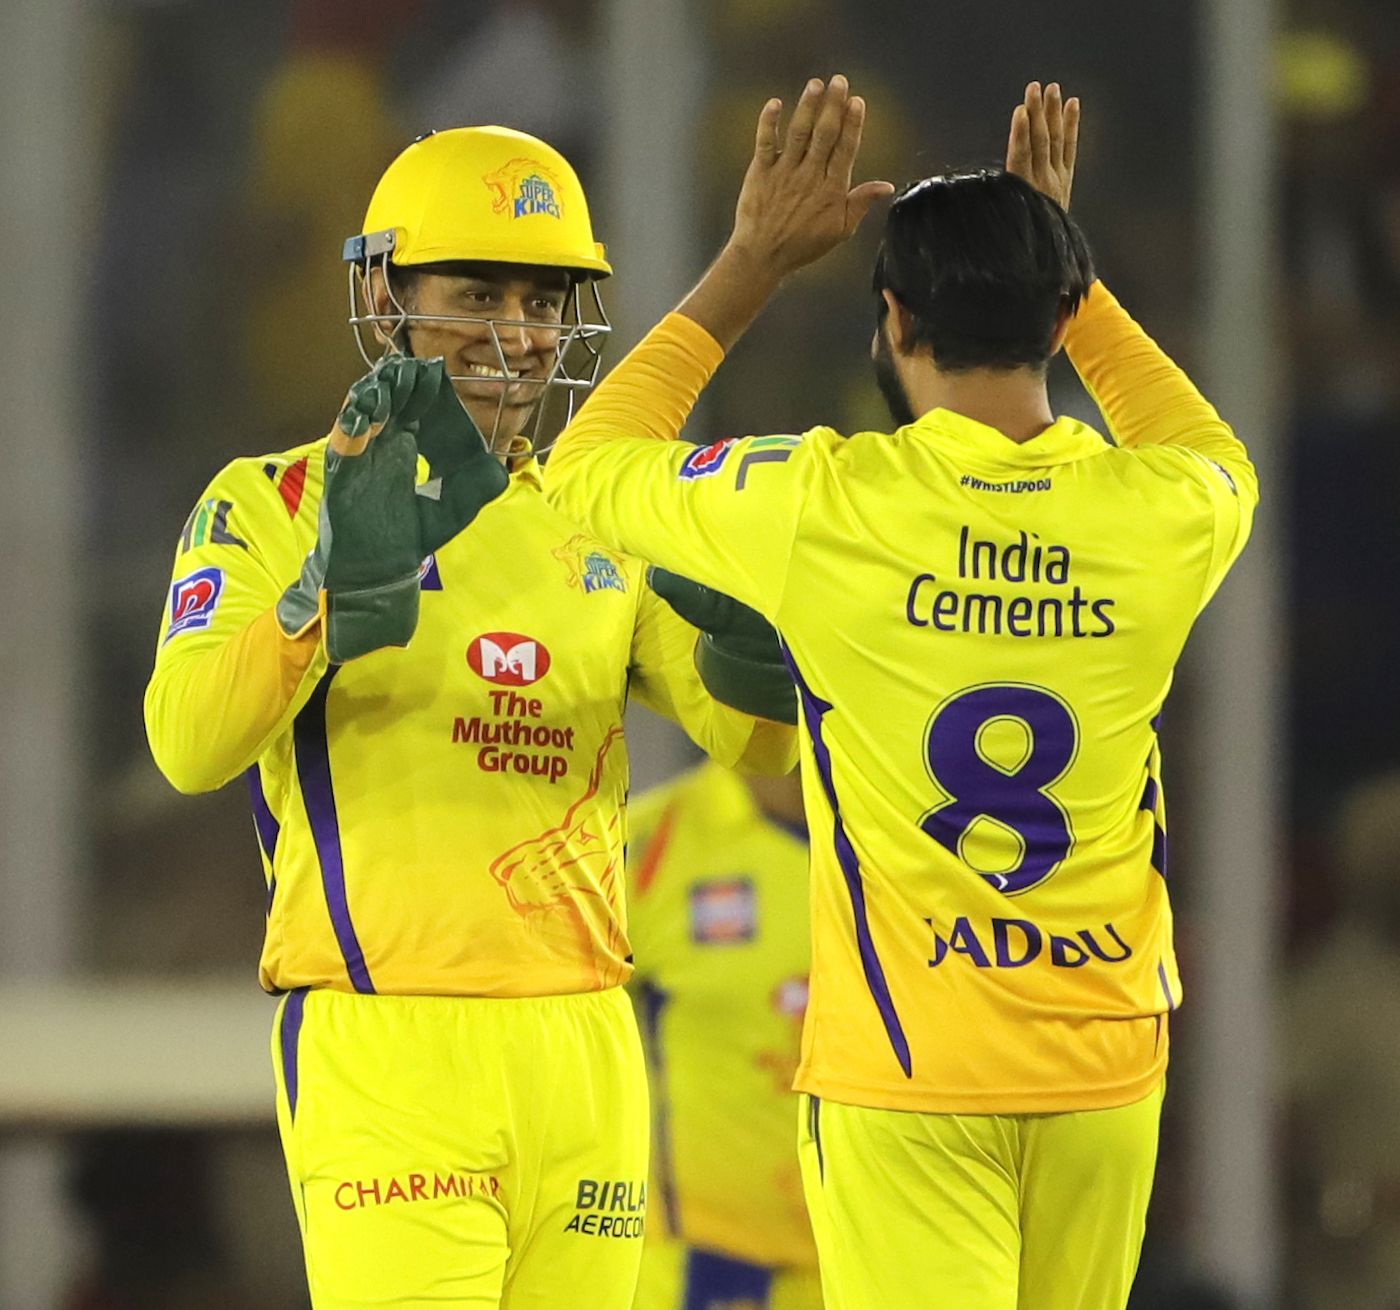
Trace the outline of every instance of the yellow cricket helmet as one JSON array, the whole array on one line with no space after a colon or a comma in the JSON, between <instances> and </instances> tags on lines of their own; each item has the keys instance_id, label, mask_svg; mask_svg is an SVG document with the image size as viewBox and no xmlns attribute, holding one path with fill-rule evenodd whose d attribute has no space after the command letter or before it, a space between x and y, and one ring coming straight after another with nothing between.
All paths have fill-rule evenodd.
<instances>
[{"instance_id":1,"label":"yellow cricket helmet","mask_svg":"<svg viewBox=\"0 0 1400 1310\"><path fill-rule=\"evenodd\" d=\"M432 133L414 142L391 163L373 192L361 234L345 241L344 260L361 266L380 256L399 267L449 261L497 262L564 268L588 280L611 275L603 244L595 241L584 191L573 168L557 150L531 135L499 126L463 127Z\"/></svg>"}]
</instances>

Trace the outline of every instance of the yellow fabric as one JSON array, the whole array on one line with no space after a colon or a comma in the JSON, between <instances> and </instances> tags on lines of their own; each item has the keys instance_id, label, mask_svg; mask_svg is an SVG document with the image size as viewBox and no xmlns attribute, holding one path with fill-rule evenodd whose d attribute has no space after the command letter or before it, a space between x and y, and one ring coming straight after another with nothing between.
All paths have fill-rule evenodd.
<instances>
[{"instance_id":1,"label":"yellow fabric","mask_svg":"<svg viewBox=\"0 0 1400 1310\"><path fill-rule=\"evenodd\" d=\"M692 1248L675 1239L651 1237L661 1205L653 1187L651 1197L654 1208L644 1248L640 1275L632 1310L694 1310L694 1302L686 1300L690 1291L687 1267ZM823 1310L820 1278L815 1265L777 1270L773 1274L767 1298L761 1301L747 1300L699 1301L704 1310ZM788 1153L793 1154L789 1131Z\"/></svg>"},{"instance_id":2,"label":"yellow fabric","mask_svg":"<svg viewBox=\"0 0 1400 1310\"><path fill-rule=\"evenodd\" d=\"M313 1310L440 1310L443 1306L529 1309L576 1304L583 1288L590 1308L626 1310L633 1298L646 1214L646 1082L633 1016L621 990L591 994L510 1000L455 997L363 997L322 989L283 1000L272 1037L279 1125L303 1241Z\"/></svg>"},{"instance_id":3,"label":"yellow fabric","mask_svg":"<svg viewBox=\"0 0 1400 1310\"><path fill-rule=\"evenodd\" d=\"M622 887L623 807L629 773L621 719L629 695L680 723L698 744L726 763L775 773L793 766L796 735L719 706L706 695L693 666L694 632L645 586L643 563L602 547L544 502L535 465L526 465L468 529L441 550L425 573L419 628L409 648L379 651L330 672L319 654L296 685L287 671L287 641L266 617L315 542L325 441L272 457L236 461L217 476L200 504L219 507L217 533L203 517L186 535L209 538L177 555L173 585L216 569L223 587L206 625L170 633L168 607L146 702L147 729L156 761L176 785L190 791L211 789L253 766L276 833L263 850L271 894L261 972L264 987L326 986L358 991L515 996L596 990L618 985L631 973Z\"/></svg>"},{"instance_id":4,"label":"yellow fabric","mask_svg":"<svg viewBox=\"0 0 1400 1310\"><path fill-rule=\"evenodd\" d=\"M923 1310L931 1305L970 1310L1124 1310L1137 1266L1155 1167L1162 1092L1161 1084L1136 1103L1105 1110L1030 1116L915 1115L802 1098L798 1134L803 1176L817 1237L826 1310Z\"/></svg>"},{"instance_id":5,"label":"yellow fabric","mask_svg":"<svg viewBox=\"0 0 1400 1310\"><path fill-rule=\"evenodd\" d=\"M894 1109L996 1113L1100 1108L1137 1101L1161 1079L1167 1058L1166 1015L1181 999L1165 878L1156 722L1190 627L1246 541L1258 491L1244 447L1101 287L1082 309L1075 347L1117 425L1137 436L1132 448L1113 448L1088 426L1063 418L1023 445L958 414L936 409L898 432L749 437L701 450L641 435L665 399L647 393L675 378L672 399L691 394L715 361L713 341L678 361L699 329L670 318L609 377L560 442L548 473L550 498L606 541L737 596L777 624L803 689L803 791L813 837L813 980L798 1088L835 1100Z\"/></svg>"},{"instance_id":6,"label":"yellow fabric","mask_svg":"<svg viewBox=\"0 0 1400 1310\"><path fill-rule=\"evenodd\" d=\"M810 955L807 927L807 846L804 840L764 818L743 781L715 764L705 764L641 798L630 806L629 911L637 969L632 983L652 1071L654 1129L652 1233L764 1266L813 1265L815 1258L791 1133L792 1081L797 1065Z\"/></svg>"}]
</instances>

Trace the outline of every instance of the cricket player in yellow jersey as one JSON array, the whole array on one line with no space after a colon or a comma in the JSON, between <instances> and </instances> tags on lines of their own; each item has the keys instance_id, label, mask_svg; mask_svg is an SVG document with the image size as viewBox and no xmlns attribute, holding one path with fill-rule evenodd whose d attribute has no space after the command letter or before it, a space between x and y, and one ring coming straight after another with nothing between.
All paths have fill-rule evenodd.
<instances>
[{"instance_id":1,"label":"cricket player in yellow jersey","mask_svg":"<svg viewBox=\"0 0 1400 1310\"><path fill-rule=\"evenodd\" d=\"M550 498L609 542L732 593L773 621L784 639L803 705L803 783L812 836L813 971L797 1086L807 1096L800 1149L827 1302L834 1310L951 1307L967 1310L1122 1310L1136 1266L1154 1165L1170 1015L1182 997L1172 943L1157 721L1188 632L1246 542L1257 497L1256 475L1242 445L1197 390L1094 279L1089 248L1049 190L1068 200L1079 107L1033 85L1014 119L1009 170L928 178L892 205L875 274L877 371L894 410L895 431L744 438L691 449L662 416L685 411L780 280L850 234L873 188L849 189L862 107L838 78L809 84L780 143L778 102L764 107L730 242L688 299L617 368L556 447L548 471ZM1049 410L1047 361L1064 341L1118 441Z\"/></svg>"},{"instance_id":2,"label":"cricket player in yellow jersey","mask_svg":"<svg viewBox=\"0 0 1400 1310\"><path fill-rule=\"evenodd\" d=\"M791 1135L796 1102L791 1090L808 990L807 837L799 776L744 779L710 761L629 805L628 922L638 964L632 981L651 1069L653 1136L651 1209L636 1310L820 1310L815 1251Z\"/></svg>"},{"instance_id":3,"label":"cricket player in yellow jersey","mask_svg":"<svg viewBox=\"0 0 1400 1310\"><path fill-rule=\"evenodd\" d=\"M273 1036L279 1116L315 1309L631 1305L646 1213L647 1109L644 1062L624 985L632 970L624 903L625 703L630 696L673 718L724 764L784 771L796 758L794 730L717 704L696 673L696 633L647 587L642 563L603 545L543 499L539 470L521 433L546 386L566 378L564 355L580 328L579 288L610 271L592 235L584 194L567 162L543 142L505 129L473 127L422 138L391 164L372 197L363 233L347 243L359 319L390 349L352 391L330 437L273 455L235 460L210 483L182 534L145 711L152 752L171 782L191 793L247 776L269 885L262 985L284 995Z\"/></svg>"}]
</instances>

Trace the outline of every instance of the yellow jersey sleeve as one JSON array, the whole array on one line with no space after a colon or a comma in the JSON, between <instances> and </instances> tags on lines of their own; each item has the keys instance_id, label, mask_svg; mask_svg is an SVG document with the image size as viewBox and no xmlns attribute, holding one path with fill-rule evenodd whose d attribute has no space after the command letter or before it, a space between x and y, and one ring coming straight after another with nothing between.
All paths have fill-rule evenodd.
<instances>
[{"instance_id":1,"label":"yellow jersey sleeve","mask_svg":"<svg viewBox=\"0 0 1400 1310\"><path fill-rule=\"evenodd\" d=\"M273 606L300 568L300 553L291 536L284 499L252 459L232 462L211 482L187 521L177 549L153 670L144 701L147 734L156 763L174 786L187 794L215 789L249 767L303 706L328 666L315 628L296 640L283 635Z\"/></svg>"},{"instance_id":2,"label":"yellow jersey sleeve","mask_svg":"<svg viewBox=\"0 0 1400 1310\"><path fill-rule=\"evenodd\" d=\"M1200 605L1207 604L1248 539L1259 495L1257 474L1243 444L1185 374L1127 312L1102 282L1096 282L1071 324L1065 345L1068 355L1119 444L1165 466L1164 473L1175 484L1183 475L1197 486L1213 524L1213 550Z\"/></svg>"},{"instance_id":3,"label":"yellow jersey sleeve","mask_svg":"<svg viewBox=\"0 0 1400 1310\"><path fill-rule=\"evenodd\" d=\"M631 656L630 690L640 703L678 724L705 753L720 763L743 772L778 775L790 772L797 762L797 731L792 726L748 716L715 701L701 682L693 658L699 631L679 617L648 585L639 599Z\"/></svg>"},{"instance_id":4,"label":"yellow jersey sleeve","mask_svg":"<svg viewBox=\"0 0 1400 1310\"><path fill-rule=\"evenodd\" d=\"M561 436L545 469L546 494L565 512L588 522L599 535L631 553L738 598L771 619L781 605L794 534L807 488L808 462L799 456L812 438L784 435L728 438L699 447L675 440L699 393L723 358L719 345L697 323L671 313L617 366Z\"/></svg>"}]
</instances>

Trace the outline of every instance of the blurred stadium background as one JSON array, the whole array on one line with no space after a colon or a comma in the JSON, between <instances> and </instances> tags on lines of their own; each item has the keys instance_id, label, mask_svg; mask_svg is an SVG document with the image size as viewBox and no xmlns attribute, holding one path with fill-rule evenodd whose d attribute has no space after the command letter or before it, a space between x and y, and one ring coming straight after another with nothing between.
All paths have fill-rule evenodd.
<instances>
[{"instance_id":1,"label":"blurred stadium background","mask_svg":"<svg viewBox=\"0 0 1400 1310\"><path fill-rule=\"evenodd\" d=\"M618 328L611 359L674 300L724 233L758 104L814 75L846 70L871 104L864 171L898 181L1000 155L1009 111L1028 78L1059 79L1086 104L1076 209L1113 287L1231 418L1262 466L1267 510L1254 546L1206 619L1168 710L1174 891L1188 1003L1179 1020L1160 1173L1135 1308L1394 1310L1400 1303L1400 529L1400 12L1395 0L994 0L164 0L6 0L0 8L0 235L7 309L0 317L0 634L4 744L0 767L0 1310L293 1310L307 1303L275 1131L265 1046L271 1007L254 984L264 896L243 794L180 799L153 770L139 710L172 548L190 503L223 461L323 433L359 364L346 326L341 251L385 162L428 127L500 121L546 136L577 164L620 275L604 288ZM866 361L870 236L788 289L720 376L702 423L710 434L884 423ZM689 757L659 722L637 723L636 787L661 779ZM1066 366L1056 370L1059 408L1088 415Z\"/></svg>"}]
</instances>

